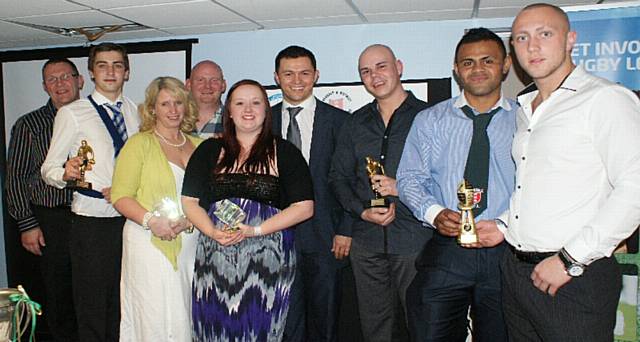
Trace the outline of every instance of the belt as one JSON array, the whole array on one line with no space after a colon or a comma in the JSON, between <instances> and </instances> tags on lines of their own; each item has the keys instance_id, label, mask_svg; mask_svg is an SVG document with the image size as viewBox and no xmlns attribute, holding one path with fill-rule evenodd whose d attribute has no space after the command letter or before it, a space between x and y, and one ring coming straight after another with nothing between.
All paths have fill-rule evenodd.
<instances>
[{"instance_id":1,"label":"belt","mask_svg":"<svg viewBox=\"0 0 640 342\"><path fill-rule=\"evenodd\" d=\"M519 261L530 264L537 264L543 260L558 253L556 252L539 252L521 251L510 245L508 246L514 255Z\"/></svg>"}]
</instances>

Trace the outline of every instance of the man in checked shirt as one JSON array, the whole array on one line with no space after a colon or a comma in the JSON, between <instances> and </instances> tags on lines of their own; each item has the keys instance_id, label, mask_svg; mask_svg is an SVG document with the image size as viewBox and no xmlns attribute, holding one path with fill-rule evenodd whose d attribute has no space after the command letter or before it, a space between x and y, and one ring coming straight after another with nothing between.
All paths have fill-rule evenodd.
<instances>
[{"instance_id":1,"label":"man in checked shirt","mask_svg":"<svg viewBox=\"0 0 640 342\"><path fill-rule=\"evenodd\" d=\"M56 341L76 340L77 330L71 292L71 268L69 256L68 237L72 214L70 210L72 191L65 189L60 190L45 184L40 175L40 168L46 156L51 139L54 119L59 108L78 99L84 81L73 62L65 58L48 60L44 65L42 71L44 91L51 97L44 106L20 117L15 124L12 131L7 161L7 201L9 214L17 221L22 246L30 252L39 256L46 294L45 312L51 333Z\"/></svg>"}]
</instances>

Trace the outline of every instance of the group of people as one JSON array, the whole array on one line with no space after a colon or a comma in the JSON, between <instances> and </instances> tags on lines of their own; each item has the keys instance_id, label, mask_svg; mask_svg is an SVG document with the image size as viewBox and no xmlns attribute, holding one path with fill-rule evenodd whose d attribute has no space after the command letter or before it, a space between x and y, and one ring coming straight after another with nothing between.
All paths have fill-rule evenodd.
<instances>
[{"instance_id":1,"label":"group of people","mask_svg":"<svg viewBox=\"0 0 640 342\"><path fill-rule=\"evenodd\" d=\"M406 330L412 341L465 341L469 328L477 341L612 341L621 277L612 251L640 224L640 152L627 147L640 145L640 100L628 89L588 74L570 60L576 37L563 10L550 4L533 4L520 11L512 25L512 46L521 68L534 80L515 100L505 98L500 86L513 63L500 37L485 28L469 29L457 44L453 69L462 94L437 104L422 102L401 85L403 65L388 46L377 44L364 48L357 63L361 82L375 100L350 114L312 96L319 75L314 54L301 46L289 46L276 55L274 76L284 100L271 108L264 87L254 80L241 80L230 87L223 105L221 98L228 88L220 66L208 60L197 63L185 83L173 77L158 77L147 87L144 103L137 106L122 93L130 72L127 54L122 46L108 42L91 47L87 65L95 88L87 99L79 99L84 80L71 60L54 58L43 65L43 88L51 97L45 106L20 118L12 130L7 177L9 211L18 223L23 247L41 257L47 298L45 312L55 341L337 341L342 273L348 260L353 268L362 333L366 341L398 341ZM457 190L463 178L483 191L474 210L478 242L456 243L461 223ZM367 161L376 161L385 172L370 172ZM78 149L91 147L92 165ZM70 186L80 179L91 187ZM370 200L382 196L382 206Z\"/></svg>"}]
</instances>

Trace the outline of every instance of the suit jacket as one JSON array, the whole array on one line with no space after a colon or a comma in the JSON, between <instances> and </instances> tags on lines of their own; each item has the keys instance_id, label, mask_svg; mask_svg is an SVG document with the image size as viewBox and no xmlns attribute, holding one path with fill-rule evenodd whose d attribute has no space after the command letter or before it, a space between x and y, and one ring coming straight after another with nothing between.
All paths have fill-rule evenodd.
<instances>
[{"instance_id":1,"label":"suit jacket","mask_svg":"<svg viewBox=\"0 0 640 342\"><path fill-rule=\"evenodd\" d=\"M325 252L330 252L333 244L333 238L340 225L350 225L353 220L346 213L335 198L328 185L328 176L335 145L341 126L349 113L325 103L316 98L316 104L312 134L309 165L314 189L314 216L310 219L297 225L295 233L296 239L296 247L302 252L310 253ZM275 135L282 136L282 101L272 107L273 119L272 130Z\"/></svg>"}]
</instances>

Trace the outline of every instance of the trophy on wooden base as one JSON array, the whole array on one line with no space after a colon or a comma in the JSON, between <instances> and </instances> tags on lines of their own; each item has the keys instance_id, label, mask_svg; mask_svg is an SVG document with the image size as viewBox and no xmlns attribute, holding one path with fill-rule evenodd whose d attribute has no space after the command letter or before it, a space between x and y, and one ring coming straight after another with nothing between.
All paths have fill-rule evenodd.
<instances>
[{"instance_id":1,"label":"trophy on wooden base","mask_svg":"<svg viewBox=\"0 0 640 342\"><path fill-rule=\"evenodd\" d=\"M85 181L85 172L92 170L92 167L95 163L94 154L93 150L86 140L82 140L81 145L78 149L77 156L82 158L82 162L79 167L80 175L78 179L67 181L67 187L73 189L77 189L92 190L92 183Z\"/></svg>"},{"instance_id":2,"label":"trophy on wooden base","mask_svg":"<svg viewBox=\"0 0 640 342\"><path fill-rule=\"evenodd\" d=\"M371 208L374 207L382 207L384 208L389 207L390 204L387 198L383 197L378 191L375 184L371 180L371 186L374 193L374 198L369 200L367 203L367 207ZM376 175L385 175L384 167L379 162L375 160L371 157L366 157L366 169L370 179Z\"/></svg>"},{"instance_id":3,"label":"trophy on wooden base","mask_svg":"<svg viewBox=\"0 0 640 342\"><path fill-rule=\"evenodd\" d=\"M483 189L473 188L472 184L465 180L463 180L460 184L457 191L457 195L459 202L458 207L460 210L461 217L460 230L456 241L461 244L470 244L478 242L478 238L474 219L473 210L481 200Z\"/></svg>"}]
</instances>

